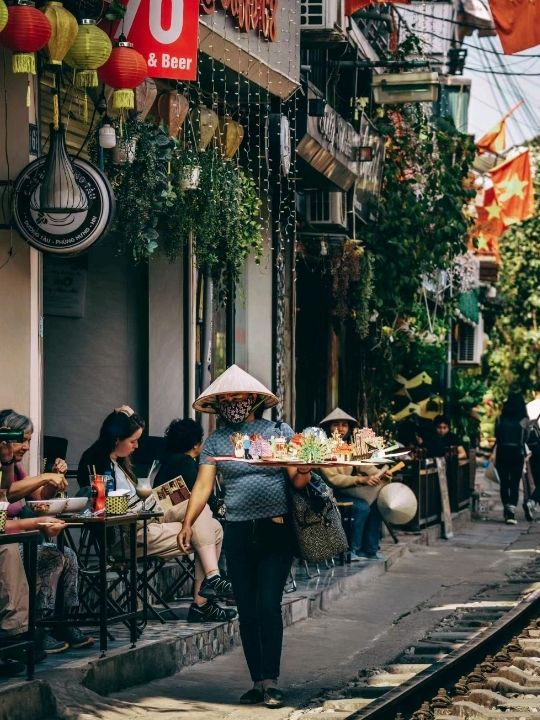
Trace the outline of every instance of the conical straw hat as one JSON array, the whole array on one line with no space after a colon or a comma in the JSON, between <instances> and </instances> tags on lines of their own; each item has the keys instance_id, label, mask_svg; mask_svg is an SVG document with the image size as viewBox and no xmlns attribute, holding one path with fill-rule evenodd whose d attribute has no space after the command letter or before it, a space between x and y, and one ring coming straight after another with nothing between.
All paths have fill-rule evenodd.
<instances>
[{"instance_id":1,"label":"conical straw hat","mask_svg":"<svg viewBox=\"0 0 540 720\"><path fill-rule=\"evenodd\" d=\"M218 397L225 394L238 393L254 394L265 399L262 404L264 408L269 408L277 405L279 401L277 397L260 382L241 368L234 364L218 377L195 401L192 407L198 411L208 413L216 413L214 406Z\"/></svg>"},{"instance_id":2,"label":"conical straw hat","mask_svg":"<svg viewBox=\"0 0 540 720\"><path fill-rule=\"evenodd\" d=\"M356 419L342 410L338 407L331 412L322 420L320 421L319 425L330 424L334 422L343 421L347 421L355 426L359 425Z\"/></svg>"},{"instance_id":3,"label":"conical straw hat","mask_svg":"<svg viewBox=\"0 0 540 720\"><path fill-rule=\"evenodd\" d=\"M377 499L377 506L382 516L387 523L394 525L403 525L411 521L415 516L417 509L417 500L415 495L411 489L401 482L391 482L382 488L379 493Z\"/></svg>"}]
</instances>

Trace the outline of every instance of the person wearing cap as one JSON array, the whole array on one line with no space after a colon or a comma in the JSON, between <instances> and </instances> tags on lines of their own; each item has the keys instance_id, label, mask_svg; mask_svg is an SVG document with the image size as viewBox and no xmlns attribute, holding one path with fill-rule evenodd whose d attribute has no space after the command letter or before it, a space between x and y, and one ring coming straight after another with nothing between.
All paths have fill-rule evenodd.
<instances>
[{"instance_id":1,"label":"person wearing cap","mask_svg":"<svg viewBox=\"0 0 540 720\"><path fill-rule=\"evenodd\" d=\"M357 561L367 559L382 559L379 551L379 547L382 519L375 501L378 492L382 485L384 471L378 471L375 467L366 465L362 471L354 474L355 467L349 466L326 467L321 471L328 483L334 488L343 501L353 501L353 524L351 542L351 561ZM336 431L345 442L349 442L354 428L358 425L356 419L337 407L320 422L320 425L330 437Z\"/></svg>"},{"instance_id":2,"label":"person wearing cap","mask_svg":"<svg viewBox=\"0 0 540 720\"><path fill-rule=\"evenodd\" d=\"M189 550L193 525L212 493L217 472L221 474L225 513L225 531L224 546L228 571L238 608L242 646L254 686L240 697L241 704L264 704L268 707L281 707L284 702L283 694L277 687L280 670L283 630L281 603L284 587L291 568L295 544L289 509L288 482L299 488L310 482L310 468L287 467L285 473L282 468L254 465L248 462L222 460L224 456L233 456L232 434L257 435L269 441L274 437L292 438L293 431L288 425L261 418L263 410L275 406L279 399L256 379L234 364L221 375L198 397L193 406L196 411L218 414L223 424L206 439L200 458L199 471L186 513L180 541L185 551Z\"/></svg>"}]
</instances>

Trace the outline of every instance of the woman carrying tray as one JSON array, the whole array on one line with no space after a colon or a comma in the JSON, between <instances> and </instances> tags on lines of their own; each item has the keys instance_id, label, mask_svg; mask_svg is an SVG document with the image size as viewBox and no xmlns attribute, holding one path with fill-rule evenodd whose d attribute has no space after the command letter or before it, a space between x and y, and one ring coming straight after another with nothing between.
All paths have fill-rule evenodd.
<instances>
[{"instance_id":1,"label":"woman carrying tray","mask_svg":"<svg viewBox=\"0 0 540 720\"><path fill-rule=\"evenodd\" d=\"M234 364L213 382L192 405L196 411L218 414L223 424L206 439L201 455L199 472L189 503L179 541L185 551L189 550L193 525L212 493L217 472L222 475L226 518L224 546L229 574L238 607L242 645L254 687L239 698L242 704L264 703L267 707L281 707L284 702L283 694L277 687L280 669L283 629L281 610L282 593L291 567L295 544L289 512L288 481L298 488L307 485L311 474L309 468L260 466L241 462L220 461L218 457L231 456L235 450L231 438L234 434L258 436L268 441L277 436L289 439L294 431L284 423L276 423L260 417L264 409L275 406L279 399L256 379Z\"/></svg>"}]
</instances>

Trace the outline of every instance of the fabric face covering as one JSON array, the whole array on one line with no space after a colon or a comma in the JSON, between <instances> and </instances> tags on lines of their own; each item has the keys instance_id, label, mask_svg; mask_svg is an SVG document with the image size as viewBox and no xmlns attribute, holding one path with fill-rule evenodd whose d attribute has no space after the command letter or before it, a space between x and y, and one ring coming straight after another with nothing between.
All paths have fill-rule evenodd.
<instances>
[{"instance_id":1,"label":"fabric face covering","mask_svg":"<svg viewBox=\"0 0 540 720\"><path fill-rule=\"evenodd\" d=\"M228 424L239 424L245 421L257 404L257 397L254 395L249 395L244 399L220 400L216 407L218 413Z\"/></svg>"}]
</instances>

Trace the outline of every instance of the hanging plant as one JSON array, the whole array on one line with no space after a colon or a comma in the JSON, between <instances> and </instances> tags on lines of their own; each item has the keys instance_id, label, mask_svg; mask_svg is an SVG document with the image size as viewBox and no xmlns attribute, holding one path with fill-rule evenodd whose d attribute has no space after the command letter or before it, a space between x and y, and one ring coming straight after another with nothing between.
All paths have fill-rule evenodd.
<instances>
[{"instance_id":1,"label":"hanging plant","mask_svg":"<svg viewBox=\"0 0 540 720\"><path fill-rule=\"evenodd\" d=\"M165 130L151 123L131 120L116 131L120 137L117 150L126 154L133 153L133 162L115 164L112 154L106 153L105 168L116 196L117 210L114 231L122 249L129 248L135 260L145 260L161 250L171 261L180 255L188 239L192 237L198 266L207 269L216 284L219 296L224 301L231 281L237 284L243 270L246 258L252 254L259 263L263 248L260 219L260 200L255 183L241 168L214 149L200 150L192 145L185 146L167 135ZM98 127L89 142L93 162L99 162ZM199 182L192 182L196 174Z\"/></svg>"},{"instance_id":2,"label":"hanging plant","mask_svg":"<svg viewBox=\"0 0 540 720\"><path fill-rule=\"evenodd\" d=\"M128 157L133 156L133 161L118 164L113 161L113 155L105 152L105 170L113 188L116 199L116 216L113 232L122 250L128 249L136 261L147 259L157 251L159 246L159 234L157 229L160 215L166 207L165 203L168 186L168 165L172 158L173 143L163 130L152 124L129 121L122 127L122 135L117 125L117 149ZM98 163L99 159L98 127L90 140L90 152L93 162Z\"/></svg>"},{"instance_id":3,"label":"hanging plant","mask_svg":"<svg viewBox=\"0 0 540 720\"><path fill-rule=\"evenodd\" d=\"M177 147L175 154L171 183L175 196L161 226L164 250L171 259L177 256L186 239L192 234L198 267L206 268L216 283L220 297L225 299L229 281L238 282L248 255L253 254L256 262L260 261L263 247L260 220L260 201L254 181L232 161L224 158L214 149L203 151L197 149ZM197 168L198 182L197 187L188 187L191 178Z\"/></svg>"}]
</instances>

